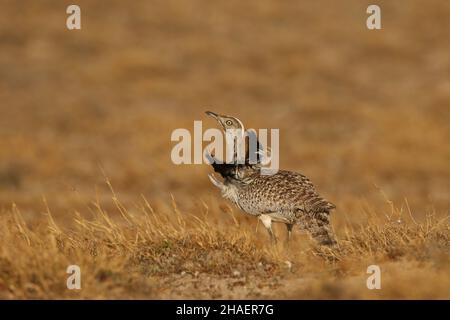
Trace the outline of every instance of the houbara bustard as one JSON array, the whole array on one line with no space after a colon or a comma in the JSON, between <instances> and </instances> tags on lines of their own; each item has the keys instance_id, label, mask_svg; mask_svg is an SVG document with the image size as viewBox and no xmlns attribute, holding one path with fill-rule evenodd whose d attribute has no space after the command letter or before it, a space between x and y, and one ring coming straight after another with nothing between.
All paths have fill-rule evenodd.
<instances>
[{"instance_id":1,"label":"houbara bustard","mask_svg":"<svg viewBox=\"0 0 450 320\"><path fill-rule=\"evenodd\" d=\"M280 222L286 224L289 242L292 234L293 227L297 225L302 229L308 231L317 242L322 245L334 245L336 241L330 223L330 212L336 206L319 196L310 180L302 174L284 170L280 170L272 175L261 175L261 163L252 164L247 161L248 153L247 151L245 164L231 163L220 163L212 156L207 154L215 171L222 175L223 181L216 178L213 173L209 175L211 182L221 190L222 196L237 205L240 209L249 214L258 217L268 231L272 241L276 243L276 238L272 229L272 222ZM216 119L224 130L245 130L242 122L237 118L208 111L206 114Z\"/></svg>"}]
</instances>

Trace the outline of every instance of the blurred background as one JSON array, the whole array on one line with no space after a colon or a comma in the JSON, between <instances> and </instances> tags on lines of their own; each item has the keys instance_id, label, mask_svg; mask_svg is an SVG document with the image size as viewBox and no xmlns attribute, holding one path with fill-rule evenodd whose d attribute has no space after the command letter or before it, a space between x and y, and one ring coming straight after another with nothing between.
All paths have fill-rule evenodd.
<instances>
[{"instance_id":1,"label":"blurred background","mask_svg":"<svg viewBox=\"0 0 450 320\"><path fill-rule=\"evenodd\" d=\"M134 204L143 194L157 210L171 206L171 193L181 209L193 211L200 201L225 203L206 177L213 170L206 165L174 165L170 159L172 131L177 128L193 129L193 120L204 120L204 129L217 126L203 111L210 110L239 117L249 128L280 128L280 164L282 168L301 172L311 178L323 195L338 206L337 212L356 219L366 207L382 211L387 210L386 199L392 200L396 206L404 206L406 198L413 213L419 220L427 211L447 215L450 207L450 2L445 0L417 1L413 0L381 1L344 0L288 1L251 0L243 1L172 0L150 1L75 1L81 8L82 30L69 31L66 27L68 1L22 1L2 0L0 6L0 208L7 210L15 202L31 222L45 210L42 199L46 198L54 216L60 220L75 210L84 212L87 204L96 199L109 205L111 193L105 183L105 174L124 203ZM382 9L382 30L371 31L366 28L367 6L376 2Z\"/></svg>"}]
</instances>

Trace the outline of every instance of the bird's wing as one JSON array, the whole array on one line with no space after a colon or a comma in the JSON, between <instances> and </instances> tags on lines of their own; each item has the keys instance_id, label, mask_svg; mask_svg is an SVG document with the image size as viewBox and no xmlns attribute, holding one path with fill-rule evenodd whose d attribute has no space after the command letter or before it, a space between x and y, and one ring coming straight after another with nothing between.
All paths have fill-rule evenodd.
<instances>
[{"instance_id":1,"label":"bird's wing","mask_svg":"<svg viewBox=\"0 0 450 320\"><path fill-rule=\"evenodd\" d=\"M258 208L262 212L274 212L291 211L308 212L328 212L335 207L334 205L318 195L312 182L305 176L298 173L288 171L280 170L277 174L269 176L261 176L257 179L248 187L252 189L247 191L255 198Z\"/></svg>"}]
</instances>

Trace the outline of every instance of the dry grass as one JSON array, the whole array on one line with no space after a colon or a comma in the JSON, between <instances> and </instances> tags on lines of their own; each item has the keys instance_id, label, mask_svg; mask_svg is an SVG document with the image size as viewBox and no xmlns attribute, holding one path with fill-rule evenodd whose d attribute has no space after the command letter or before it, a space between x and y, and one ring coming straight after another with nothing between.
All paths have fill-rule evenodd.
<instances>
[{"instance_id":1,"label":"dry grass","mask_svg":"<svg viewBox=\"0 0 450 320\"><path fill-rule=\"evenodd\" d=\"M173 200L173 212L166 214L156 212L144 198L134 210L127 210L113 192L114 212L107 213L97 200L91 206L92 218L86 219L78 213L73 214L73 228L63 228L56 224L49 209L46 213L46 222L30 229L16 206L1 215L1 238L3 245L0 251L0 295L5 298L240 298L449 298L448 291L450 263L448 252L450 240L447 218L439 221L431 214L423 224L405 220L399 210L391 212L396 218L372 216L363 227L355 229L345 225L346 233L335 248L308 246L302 238L303 248L298 239L289 245L269 246L268 240L231 216L211 219L218 212L211 212L206 204L195 214L181 213ZM382 290L375 293L365 288L366 270L371 263L382 266ZM82 272L82 291L67 290L65 269L71 264L80 265Z\"/></svg>"},{"instance_id":2,"label":"dry grass","mask_svg":"<svg viewBox=\"0 0 450 320\"><path fill-rule=\"evenodd\" d=\"M65 25L67 3L45 0L26 3L8 0L0 6L0 297L5 298L327 298L449 298L449 280L450 148L448 142L450 135L450 57L450 2L443 0L376 1L382 7L383 31L369 31L365 28L366 8L372 1L350 0L285 1L261 0L211 2L206 0L179 1L175 0L130 2L77 0L82 9L82 31L67 31ZM262 227L223 200L207 178L212 169L205 165L175 166L170 160L170 133L177 128L193 128L193 120L204 120L204 129L216 125L202 114L207 109L240 117L249 128L280 128L280 167L304 173L316 184L320 193L338 206L333 215L333 225L339 237L339 246L331 250L315 248L306 235L297 234L289 250L282 244L272 249ZM68 264L81 265L83 290L74 292L65 288ZM379 264L382 270L382 290L369 291L365 286L367 265ZM275 229L282 239L285 231L282 225Z\"/></svg>"}]
</instances>

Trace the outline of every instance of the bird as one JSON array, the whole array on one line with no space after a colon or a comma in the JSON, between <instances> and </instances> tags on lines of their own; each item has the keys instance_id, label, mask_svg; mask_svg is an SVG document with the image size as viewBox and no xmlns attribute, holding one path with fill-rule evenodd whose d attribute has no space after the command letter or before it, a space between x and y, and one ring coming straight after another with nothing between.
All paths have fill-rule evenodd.
<instances>
[{"instance_id":1,"label":"bird","mask_svg":"<svg viewBox=\"0 0 450 320\"><path fill-rule=\"evenodd\" d=\"M229 116L221 115L211 111L204 112L215 119L222 127L223 131L232 133L232 140L230 139L233 144L233 155L230 162L233 163L260 166L265 162L270 161L270 148L267 147L265 154L263 145L258 141L256 133L254 130L246 130L241 120L237 118ZM245 150L242 150L244 158L240 163L238 142L243 142Z\"/></svg>"},{"instance_id":2,"label":"bird","mask_svg":"<svg viewBox=\"0 0 450 320\"><path fill-rule=\"evenodd\" d=\"M221 163L212 155L206 154L215 171L222 175L223 181L219 180L214 174L209 174L210 181L220 190L223 197L233 203L244 212L258 218L267 230L273 243L277 243L277 238L272 229L272 222L285 223L287 230L287 243L291 240L294 226L298 226L301 230L306 230L319 245L334 246L337 242L330 222L330 212L337 207L319 195L313 183L304 175L293 171L279 170L273 175L261 175L261 163L251 164L248 160L248 153L246 153L246 161L242 163ZM231 129L238 129L245 130L242 121L235 117L229 116L207 111L206 114L214 118L224 130Z\"/></svg>"}]
</instances>

